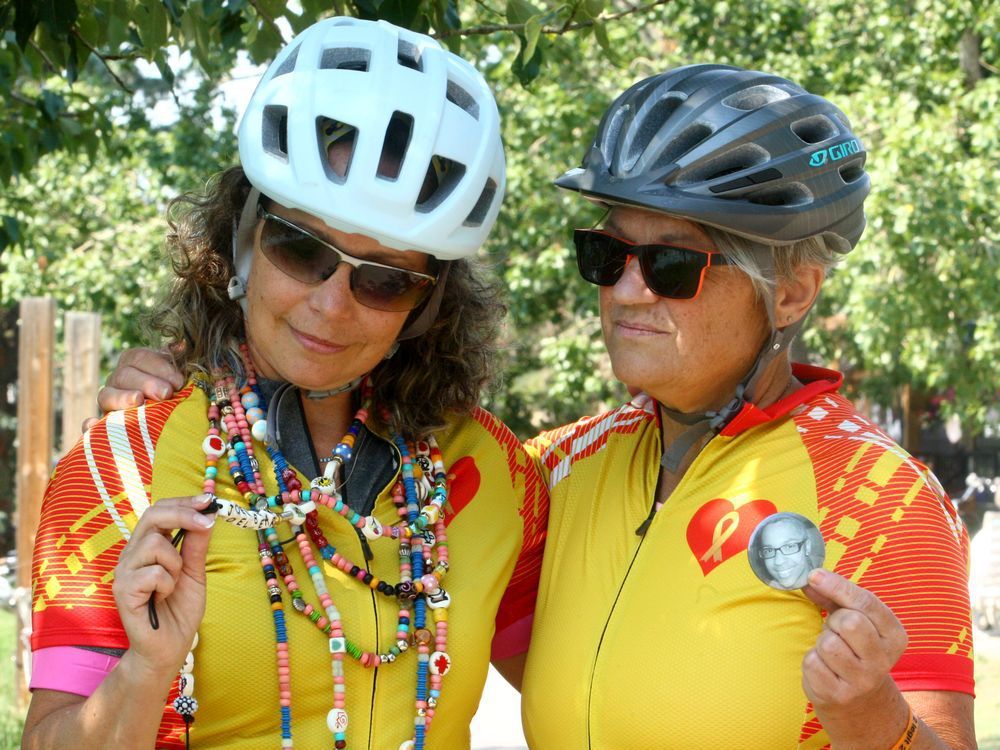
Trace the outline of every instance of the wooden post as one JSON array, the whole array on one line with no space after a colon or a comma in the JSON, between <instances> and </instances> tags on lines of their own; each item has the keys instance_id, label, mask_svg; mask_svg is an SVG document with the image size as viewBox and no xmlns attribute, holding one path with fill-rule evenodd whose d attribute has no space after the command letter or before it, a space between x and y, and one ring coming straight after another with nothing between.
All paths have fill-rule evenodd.
<instances>
[{"instance_id":1,"label":"wooden post","mask_svg":"<svg viewBox=\"0 0 1000 750\"><path fill-rule=\"evenodd\" d=\"M47 298L26 298L20 302L20 319L17 422L18 440L17 463L17 583L22 597L30 594L32 554L44 490L50 475L53 451L54 414L53 409L53 368L55 301ZM30 613L30 606L20 606L18 620L19 646L14 653L19 707L27 706L25 647L24 637L30 630L30 619L25 622L25 613Z\"/></svg>"},{"instance_id":2,"label":"wooden post","mask_svg":"<svg viewBox=\"0 0 1000 750\"><path fill-rule=\"evenodd\" d=\"M99 385L100 343L100 315L96 313L70 312L65 314L64 339L66 353L63 374L62 432L60 453L65 454L81 435L81 427L83 420L98 415L95 398Z\"/></svg>"}]
</instances>

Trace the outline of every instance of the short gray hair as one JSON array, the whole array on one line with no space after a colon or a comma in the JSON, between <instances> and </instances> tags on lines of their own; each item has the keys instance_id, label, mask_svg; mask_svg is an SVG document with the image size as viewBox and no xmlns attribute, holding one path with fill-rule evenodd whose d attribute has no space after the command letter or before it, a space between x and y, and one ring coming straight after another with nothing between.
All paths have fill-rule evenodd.
<instances>
[{"instance_id":1,"label":"short gray hair","mask_svg":"<svg viewBox=\"0 0 1000 750\"><path fill-rule=\"evenodd\" d=\"M702 225L719 251L723 253L731 263L750 278L759 299L774 298L774 280L768 278L760 262L760 257L770 251L776 279L791 279L796 269L804 265L820 266L824 271L830 270L839 260L842 255L830 247L822 236L810 237L791 244L771 245L742 237L710 226Z\"/></svg>"}]
</instances>

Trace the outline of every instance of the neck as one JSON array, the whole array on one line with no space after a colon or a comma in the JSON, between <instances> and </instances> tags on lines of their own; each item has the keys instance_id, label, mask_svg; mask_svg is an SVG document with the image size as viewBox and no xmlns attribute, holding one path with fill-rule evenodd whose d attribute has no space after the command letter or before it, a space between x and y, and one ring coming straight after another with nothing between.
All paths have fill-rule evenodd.
<instances>
[{"instance_id":1,"label":"neck","mask_svg":"<svg viewBox=\"0 0 1000 750\"><path fill-rule=\"evenodd\" d=\"M300 392L299 397L306 423L317 455L321 457L328 455L347 432L354 415L351 392L345 392L321 399L310 399Z\"/></svg>"},{"instance_id":2,"label":"neck","mask_svg":"<svg viewBox=\"0 0 1000 750\"><path fill-rule=\"evenodd\" d=\"M757 382L753 403L760 408L766 408L793 392L802 384L792 376L790 363L786 354L782 354L770 362ZM663 444L668 447L691 426L676 421L663 409L661 404L659 408ZM737 387L733 383L723 395L716 394L705 398L700 407L693 409L691 413L699 413L721 409L733 398ZM704 439L695 443L684 457L676 476L679 480L711 435L707 435Z\"/></svg>"}]
</instances>

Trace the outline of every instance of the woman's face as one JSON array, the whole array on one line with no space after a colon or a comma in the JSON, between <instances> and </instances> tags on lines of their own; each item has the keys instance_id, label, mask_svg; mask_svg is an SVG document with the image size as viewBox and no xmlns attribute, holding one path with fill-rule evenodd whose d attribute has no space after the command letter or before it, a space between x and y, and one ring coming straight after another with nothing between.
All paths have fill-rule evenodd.
<instances>
[{"instance_id":1,"label":"woman's face","mask_svg":"<svg viewBox=\"0 0 1000 750\"><path fill-rule=\"evenodd\" d=\"M685 412L717 408L724 404L752 365L767 333L767 316L762 302L757 300L750 280L743 272L727 265L707 268L701 291L696 298L676 300L656 296L645 284L638 262L630 262L616 285L600 288L600 303L603 331L615 375L627 385L643 390L667 406ZM616 236L639 244L673 244L694 249L715 250L714 244L702 228L692 222L636 208L617 207L612 210L603 228Z\"/></svg>"},{"instance_id":2,"label":"woman's face","mask_svg":"<svg viewBox=\"0 0 1000 750\"><path fill-rule=\"evenodd\" d=\"M247 287L246 325L249 348L258 371L265 377L290 382L307 390L329 390L345 384L371 371L385 356L397 338L410 312L386 312L365 307L355 300L348 283L352 266L342 262L330 278L313 286L300 282L281 271L263 254L258 243L255 247ZM297 225L354 257L420 272L427 272L430 256L419 252L393 250L366 236L346 233L328 227L323 221L301 211L273 204L268 211Z\"/></svg>"}]
</instances>

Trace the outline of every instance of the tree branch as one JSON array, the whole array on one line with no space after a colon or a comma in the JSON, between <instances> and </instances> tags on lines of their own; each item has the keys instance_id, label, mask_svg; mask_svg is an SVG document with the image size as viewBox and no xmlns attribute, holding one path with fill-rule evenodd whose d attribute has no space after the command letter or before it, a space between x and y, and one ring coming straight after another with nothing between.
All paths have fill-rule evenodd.
<instances>
[{"instance_id":1,"label":"tree branch","mask_svg":"<svg viewBox=\"0 0 1000 750\"><path fill-rule=\"evenodd\" d=\"M71 32L75 38L79 40L90 52L98 58L111 76L119 86L123 90L130 95L135 94L115 72L114 72L109 63L109 58L103 55L96 49L83 37L75 26L72 26Z\"/></svg>"},{"instance_id":2,"label":"tree branch","mask_svg":"<svg viewBox=\"0 0 1000 750\"><path fill-rule=\"evenodd\" d=\"M267 12L262 8L257 0L249 0L249 4L254 8L259 16L265 21L270 24L277 34L280 40L284 40L284 37L274 18L267 14Z\"/></svg>"},{"instance_id":3,"label":"tree branch","mask_svg":"<svg viewBox=\"0 0 1000 750\"><path fill-rule=\"evenodd\" d=\"M592 26L596 23L616 20L637 13L642 13L665 4L671 0L655 0L645 5L633 7L615 14L603 15L599 18L558 26L546 26L541 29L541 33L548 35L558 35ZM526 24L491 24L452 30L443 30L431 35L438 39L454 36L463 36L486 35L501 32L521 32L525 30Z\"/></svg>"}]
</instances>

